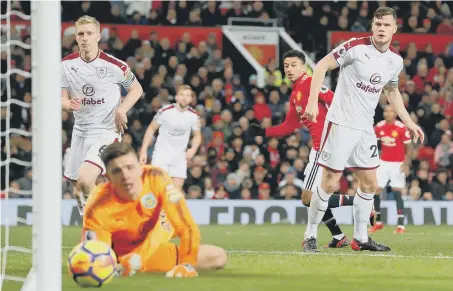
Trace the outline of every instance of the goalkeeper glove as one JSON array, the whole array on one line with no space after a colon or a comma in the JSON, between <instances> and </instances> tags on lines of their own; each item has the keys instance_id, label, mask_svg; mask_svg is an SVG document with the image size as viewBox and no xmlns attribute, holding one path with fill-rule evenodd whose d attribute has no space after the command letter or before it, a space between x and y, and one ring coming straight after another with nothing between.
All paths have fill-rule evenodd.
<instances>
[{"instance_id":1,"label":"goalkeeper glove","mask_svg":"<svg viewBox=\"0 0 453 291\"><path fill-rule=\"evenodd\" d=\"M142 264L141 260L140 255L139 255L135 253L131 253L120 258L120 263L119 263L116 271L116 275L119 276L133 276L138 272L140 271Z\"/></svg>"},{"instance_id":2,"label":"goalkeeper glove","mask_svg":"<svg viewBox=\"0 0 453 291\"><path fill-rule=\"evenodd\" d=\"M251 125L250 123L249 131L250 135L254 136L260 136L264 137L266 134L265 129L261 128L261 126L257 124L252 123Z\"/></svg>"},{"instance_id":3,"label":"goalkeeper glove","mask_svg":"<svg viewBox=\"0 0 453 291\"><path fill-rule=\"evenodd\" d=\"M193 266L189 264L180 264L178 265L177 265L171 270L166 273L166 277L169 278L193 278L198 276L197 272Z\"/></svg>"}]
</instances>

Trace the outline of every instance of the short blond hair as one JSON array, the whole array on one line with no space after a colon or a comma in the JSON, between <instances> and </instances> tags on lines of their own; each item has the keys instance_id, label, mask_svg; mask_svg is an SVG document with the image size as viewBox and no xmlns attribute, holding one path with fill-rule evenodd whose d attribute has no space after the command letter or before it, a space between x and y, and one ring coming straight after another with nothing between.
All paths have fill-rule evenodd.
<instances>
[{"instance_id":1,"label":"short blond hair","mask_svg":"<svg viewBox=\"0 0 453 291\"><path fill-rule=\"evenodd\" d=\"M75 25L76 27L80 25L89 24L94 24L97 29L97 31L100 31L100 25L99 20L98 22L96 18L86 15L79 17L75 23Z\"/></svg>"},{"instance_id":2,"label":"short blond hair","mask_svg":"<svg viewBox=\"0 0 453 291\"><path fill-rule=\"evenodd\" d=\"M192 88L188 85L181 85L178 89L178 95L181 91L186 90L190 90L192 93Z\"/></svg>"}]
</instances>

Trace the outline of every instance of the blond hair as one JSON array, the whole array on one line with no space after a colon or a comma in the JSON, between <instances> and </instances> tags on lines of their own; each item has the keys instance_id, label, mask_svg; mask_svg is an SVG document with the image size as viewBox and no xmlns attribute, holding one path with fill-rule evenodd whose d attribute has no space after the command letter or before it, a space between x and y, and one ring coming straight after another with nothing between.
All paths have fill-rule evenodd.
<instances>
[{"instance_id":1,"label":"blond hair","mask_svg":"<svg viewBox=\"0 0 453 291\"><path fill-rule=\"evenodd\" d=\"M80 25L89 24L94 24L97 29L98 33L100 30L100 25L99 20L98 22L96 18L86 15L79 17L75 23L75 25L76 27Z\"/></svg>"},{"instance_id":2,"label":"blond hair","mask_svg":"<svg viewBox=\"0 0 453 291\"><path fill-rule=\"evenodd\" d=\"M192 88L188 85L181 85L178 89L178 93L177 91L178 95L181 91L186 90L190 90L192 93Z\"/></svg>"}]
</instances>

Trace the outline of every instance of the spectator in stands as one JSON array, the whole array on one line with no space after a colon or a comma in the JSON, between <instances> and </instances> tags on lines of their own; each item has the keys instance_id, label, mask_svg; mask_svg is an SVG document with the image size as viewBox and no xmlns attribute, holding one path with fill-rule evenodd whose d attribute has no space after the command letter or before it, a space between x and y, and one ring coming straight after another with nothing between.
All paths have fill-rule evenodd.
<instances>
[{"instance_id":1,"label":"spectator in stands","mask_svg":"<svg viewBox=\"0 0 453 291\"><path fill-rule=\"evenodd\" d=\"M445 196L447 192L453 192L453 185L448 182L448 172L443 169L439 169L437 173L435 181L431 184L431 192L430 190L431 195L427 195L428 197L431 196L433 200L442 200ZM428 198L427 198L426 200L432 200Z\"/></svg>"},{"instance_id":2,"label":"spectator in stands","mask_svg":"<svg viewBox=\"0 0 453 291\"><path fill-rule=\"evenodd\" d=\"M453 143L451 140L451 136L447 134L443 134L440 143L436 146L435 151L434 159L436 164L440 167L445 168L452 166L451 164L453 152Z\"/></svg>"}]
</instances>

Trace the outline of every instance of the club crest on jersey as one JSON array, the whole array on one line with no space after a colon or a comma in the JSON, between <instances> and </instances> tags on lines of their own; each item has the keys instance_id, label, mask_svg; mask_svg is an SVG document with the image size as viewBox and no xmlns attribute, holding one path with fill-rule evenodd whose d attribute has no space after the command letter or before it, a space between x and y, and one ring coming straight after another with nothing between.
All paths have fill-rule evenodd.
<instances>
[{"instance_id":1,"label":"club crest on jersey","mask_svg":"<svg viewBox=\"0 0 453 291\"><path fill-rule=\"evenodd\" d=\"M328 153L324 151L321 153L321 158L325 161L329 160L330 156L330 153Z\"/></svg>"},{"instance_id":2,"label":"club crest on jersey","mask_svg":"<svg viewBox=\"0 0 453 291\"><path fill-rule=\"evenodd\" d=\"M395 66L395 61L391 58L389 58L387 59L388 69L393 70Z\"/></svg>"},{"instance_id":3,"label":"club crest on jersey","mask_svg":"<svg viewBox=\"0 0 453 291\"><path fill-rule=\"evenodd\" d=\"M392 131L392 137L394 137L394 138L398 136L398 132L396 131Z\"/></svg>"},{"instance_id":4,"label":"club crest on jersey","mask_svg":"<svg viewBox=\"0 0 453 291\"><path fill-rule=\"evenodd\" d=\"M155 208L157 203L156 198L154 194L150 192L151 193L149 193L145 195L141 198L141 204L147 209L153 209Z\"/></svg>"},{"instance_id":5,"label":"club crest on jersey","mask_svg":"<svg viewBox=\"0 0 453 291\"><path fill-rule=\"evenodd\" d=\"M302 94L300 91L298 92L296 97L297 101L300 101L302 98Z\"/></svg>"},{"instance_id":6,"label":"club crest on jersey","mask_svg":"<svg viewBox=\"0 0 453 291\"><path fill-rule=\"evenodd\" d=\"M96 73L99 78L105 78L107 74L107 68L105 67L97 67L96 69Z\"/></svg>"}]
</instances>

